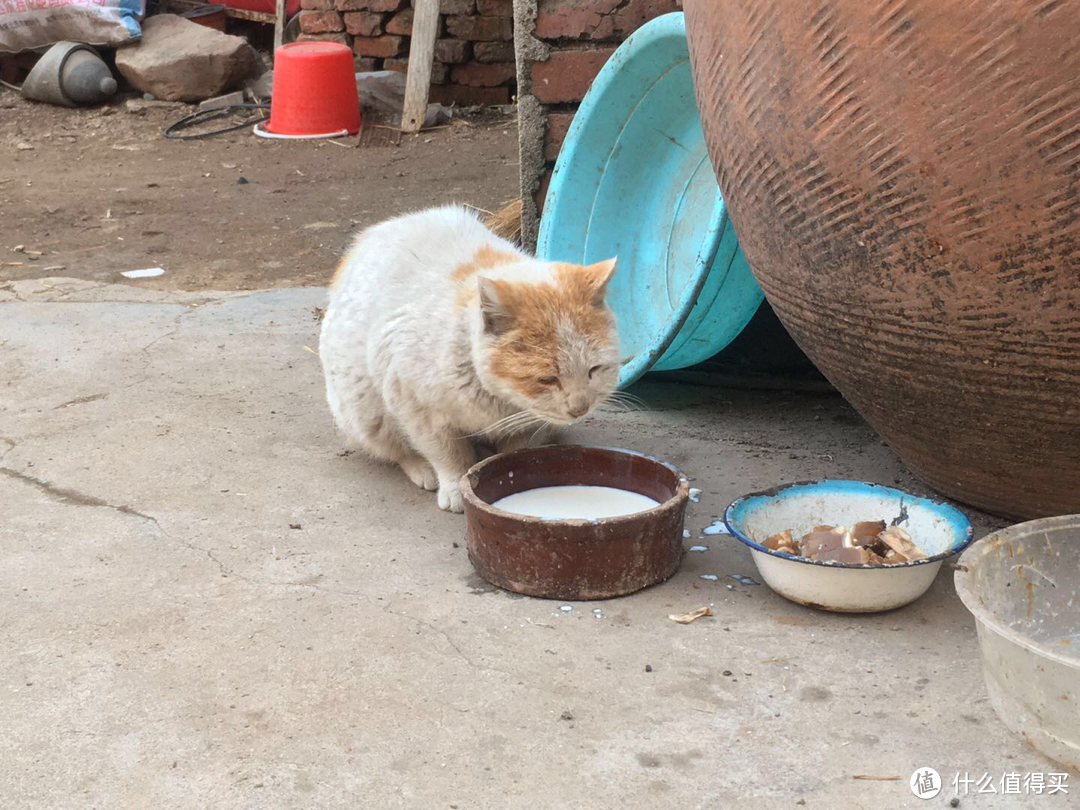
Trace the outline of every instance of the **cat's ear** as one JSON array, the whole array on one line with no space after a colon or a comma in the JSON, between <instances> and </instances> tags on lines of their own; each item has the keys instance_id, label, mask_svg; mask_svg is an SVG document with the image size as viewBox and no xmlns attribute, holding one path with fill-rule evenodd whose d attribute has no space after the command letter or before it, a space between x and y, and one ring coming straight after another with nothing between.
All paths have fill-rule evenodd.
<instances>
[{"instance_id":1,"label":"cat's ear","mask_svg":"<svg viewBox=\"0 0 1080 810\"><path fill-rule=\"evenodd\" d=\"M591 278L593 291L592 302L597 306L603 306L609 283L616 269L617 257L593 264L584 268Z\"/></svg>"},{"instance_id":2,"label":"cat's ear","mask_svg":"<svg viewBox=\"0 0 1080 810\"><path fill-rule=\"evenodd\" d=\"M505 282L500 282L480 276L477 280L481 313L483 318L484 330L487 334L498 336L509 330L514 320L513 314L508 307L504 298L500 293L500 286L505 286Z\"/></svg>"}]
</instances>

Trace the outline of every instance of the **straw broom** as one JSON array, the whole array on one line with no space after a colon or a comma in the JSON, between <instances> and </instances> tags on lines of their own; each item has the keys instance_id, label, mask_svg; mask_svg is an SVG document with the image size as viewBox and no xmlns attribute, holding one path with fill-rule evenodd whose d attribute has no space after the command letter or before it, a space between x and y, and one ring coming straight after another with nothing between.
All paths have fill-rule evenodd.
<instances>
[{"instance_id":1,"label":"straw broom","mask_svg":"<svg viewBox=\"0 0 1080 810\"><path fill-rule=\"evenodd\" d=\"M522 200L518 198L507 202L499 211L485 216L482 222L497 235L516 244L520 244L522 229L521 224Z\"/></svg>"}]
</instances>

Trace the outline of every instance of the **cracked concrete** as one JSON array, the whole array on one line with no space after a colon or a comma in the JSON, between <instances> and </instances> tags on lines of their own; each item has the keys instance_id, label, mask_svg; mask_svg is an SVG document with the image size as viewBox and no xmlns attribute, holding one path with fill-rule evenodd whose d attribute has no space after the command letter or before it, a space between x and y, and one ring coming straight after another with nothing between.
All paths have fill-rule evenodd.
<instances>
[{"instance_id":1,"label":"cracked concrete","mask_svg":"<svg viewBox=\"0 0 1080 810\"><path fill-rule=\"evenodd\" d=\"M572 606L504 594L479 581L467 560L460 517L446 514L397 472L344 451L324 405L313 312L325 296L317 289L195 295L52 279L9 284L0 307L0 683L0 795L8 808L721 808L858 808L948 806L914 800L906 779L920 765L951 774L1054 769L1001 726L987 703L972 624L944 571L926 597L908 608L882 616L829 616L785 602L763 586L735 584L730 574L756 574L747 552L724 537L697 537L734 496L783 481L827 476L863 478L921 489L859 418L837 397L643 384L636 389L652 410L599 415L575 430L581 440L627 446L667 458L693 476L704 495L688 514L689 544L703 544L670 582L628 598ZM717 616L681 627L666 617L708 604ZM970 796L963 807L1006 808L1011 797ZM854 781L853 774L901 775L900 782ZM1042 796L1039 807L1065 807L1069 798ZM979 534L996 525L976 514Z\"/></svg>"},{"instance_id":2,"label":"cracked concrete","mask_svg":"<svg viewBox=\"0 0 1080 810\"><path fill-rule=\"evenodd\" d=\"M141 513L125 505L115 505L90 495L71 489L56 486L33 476L5 467L0 467L0 475L26 483L38 489L52 499L67 505L101 507L115 510L123 514L133 516L156 523L155 519Z\"/></svg>"}]
</instances>

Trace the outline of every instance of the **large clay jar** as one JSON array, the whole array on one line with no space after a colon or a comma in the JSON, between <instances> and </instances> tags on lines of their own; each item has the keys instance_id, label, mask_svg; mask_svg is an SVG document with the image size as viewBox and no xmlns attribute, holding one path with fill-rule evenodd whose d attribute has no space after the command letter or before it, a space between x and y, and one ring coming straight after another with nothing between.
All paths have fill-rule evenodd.
<instances>
[{"instance_id":1,"label":"large clay jar","mask_svg":"<svg viewBox=\"0 0 1080 810\"><path fill-rule=\"evenodd\" d=\"M710 153L743 252L769 301L798 344L916 473L945 494L994 513L1023 518L1080 511L1080 44L1080 1L1042 0L685 0L696 94Z\"/></svg>"}]
</instances>

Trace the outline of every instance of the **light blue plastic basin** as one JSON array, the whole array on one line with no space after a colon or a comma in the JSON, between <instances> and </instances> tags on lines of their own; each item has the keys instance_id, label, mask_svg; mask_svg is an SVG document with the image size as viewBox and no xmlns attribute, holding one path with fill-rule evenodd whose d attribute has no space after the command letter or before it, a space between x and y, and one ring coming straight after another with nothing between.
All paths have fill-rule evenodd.
<instances>
[{"instance_id":1,"label":"light blue plastic basin","mask_svg":"<svg viewBox=\"0 0 1080 810\"><path fill-rule=\"evenodd\" d=\"M694 98L683 13L671 13L648 22L623 43L600 71L576 114L562 146L546 198L538 236L537 255L546 260L586 264L616 256L620 260L607 297L617 319L622 360L620 386L628 385L648 370L673 370L696 364L719 352L741 332L764 298L739 249L708 156Z\"/></svg>"}]
</instances>

